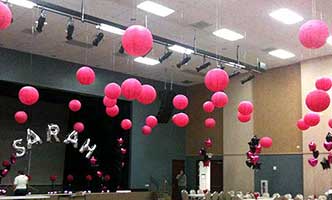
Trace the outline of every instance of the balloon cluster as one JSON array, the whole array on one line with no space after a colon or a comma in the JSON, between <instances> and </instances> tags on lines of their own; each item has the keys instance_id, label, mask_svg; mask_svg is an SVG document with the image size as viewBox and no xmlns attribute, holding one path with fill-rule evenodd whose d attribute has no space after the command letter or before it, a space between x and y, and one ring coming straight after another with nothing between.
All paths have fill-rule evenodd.
<instances>
[{"instance_id":1,"label":"balloon cluster","mask_svg":"<svg viewBox=\"0 0 332 200\"><path fill-rule=\"evenodd\" d=\"M308 159L308 163L313 167L317 165L318 163L318 159L317 159L319 156L319 151L315 148L317 147L316 142L315 144L312 140L308 145L309 149L312 153L313 157Z\"/></svg>"},{"instance_id":2,"label":"balloon cluster","mask_svg":"<svg viewBox=\"0 0 332 200\"><path fill-rule=\"evenodd\" d=\"M11 166L16 164L16 156L17 155L13 154L11 155L9 160L4 160L2 163L3 168L1 169L0 170L0 181L1 183L1 179L5 177L6 177L9 172L11 168Z\"/></svg>"},{"instance_id":3,"label":"balloon cluster","mask_svg":"<svg viewBox=\"0 0 332 200\"><path fill-rule=\"evenodd\" d=\"M254 109L254 108L253 104L249 101L241 101L238 106L238 112L237 117L240 122L245 123L250 121L251 119L251 115Z\"/></svg>"},{"instance_id":4,"label":"balloon cluster","mask_svg":"<svg viewBox=\"0 0 332 200\"><path fill-rule=\"evenodd\" d=\"M199 151L199 155L202 156L203 156L203 165L204 167L208 167L210 165L210 161L211 161L213 155L212 153L208 153L207 150L208 149L212 147L213 143L211 139L212 138L206 138L204 141L204 147L202 147Z\"/></svg>"},{"instance_id":5,"label":"balloon cluster","mask_svg":"<svg viewBox=\"0 0 332 200\"><path fill-rule=\"evenodd\" d=\"M323 169L323 170L332 168L331 167L332 161L332 151L331 153L332 147L332 134L329 132L326 136L323 144L324 148L328 151L328 155L326 159L325 156L320 163ZM308 163L313 167L315 167L318 163L319 151L315 149L317 148L315 147L317 146L312 140L308 145L310 151L312 151L312 153L313 157L308 159Z\"/></svg>"},{"instance_id":6,"label":"balloon cluster","mask_svg":"<svg viewBox=\"0 0 332 200\"><path fill-rule=\"evenodd\" d=\"M314 19L315 20L310 20L306 22L300 27L298 36L301 43L304 47L311 49L316 49L321 47L325 44L327 39L329 35L328 25L324 22L320 20Z\"/></svg>"},{"instance_id":7,"label":"balloon cluster","mask_svg":"<svg viewBox=\"0 0 332 200\"><path fill-rule=\"evenodd\" d=\"M262 147L260 143L260 139L256 136L253 136L249 142L248 143L250 150L246 153L247 159L245 162L248 167L257 170L255 169L260 169L261 165L259 154L261 153Z\"/></svg>"}]
</instances>

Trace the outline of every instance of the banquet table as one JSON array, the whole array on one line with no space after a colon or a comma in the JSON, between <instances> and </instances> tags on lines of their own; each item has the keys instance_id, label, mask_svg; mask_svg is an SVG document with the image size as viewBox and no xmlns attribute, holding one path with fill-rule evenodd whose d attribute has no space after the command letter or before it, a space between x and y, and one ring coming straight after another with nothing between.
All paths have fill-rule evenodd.
<instances>
[{"instance_id":1,"label":"banquet table","mask_svg":"<svg viewBox=\"0 0 332 200\"><path fill-rule=\"evenodd\" d=\"M188 197L191 199L203 199L205 196L205 194L188 194Z\"/></svg>"},{"instance_id":2,"label":"banquet table","mask_svg":"<svg viewBox=\"0 0 332 200\"><path fill-rule=\"evenodd\" d=\"M42 199L48 199L51 197L47 195L27 195L25 196L0 196L0 200L22 200L27 199L31 200Z\"/></svg>"}]
</instances>

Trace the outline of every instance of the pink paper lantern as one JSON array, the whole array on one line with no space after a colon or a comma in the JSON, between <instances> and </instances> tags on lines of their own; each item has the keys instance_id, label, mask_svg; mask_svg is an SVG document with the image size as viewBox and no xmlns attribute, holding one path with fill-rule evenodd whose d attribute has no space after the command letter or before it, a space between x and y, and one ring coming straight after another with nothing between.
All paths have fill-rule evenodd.
<instances>
[{"instance_id":1,"label":"pink paper lantern","mask_svg":"<svg viewBox=\"0 0 332 200\"><path fill-rule=\"evenodd\" d=\"M268 137L262 137L259 141L259 143L262 147L266 148L270 148L271 147L273 142L272 143L272 138Z\"/></svg>"},{"instance_id":2,"label":"pink paper lantern","mask_svg":"<svg viewBox=\"0 0 332 200\"><path fill-rule=\"evenodd\" d=\"M12 20L12 13L8 6L2 2L0 2L0 30L4 30L8 28L11 24Z\"/></svg>"},{"instance_id":3,"label":"pink paper lantern","mask_svg":"<svg viewBox=\"0 0 332 200\"><path fill-rule=\"evenodd\" d=\"M115 99L119 98L121 94L121 87L116 83L110 83L105 86L104 91L105 96L109 97L107 98Z\"/></svg>"},{"instance_id":4,"label":"pink paper lantern","mask_svg":"<svg viewBox=\"0 0 332 200\"><path fill-rule=\"evenodd\" d=\"M332 86L332 82L330 78L328 77L322 77L318 79L317 79L315 83L316 88L321 90L328 91Z\"/></svg>"},{"instance_id":5,"label":"pink paper lantern","mask_svg":"<svg viewBox=\"0 0 332 200\"><path fill-rule=\"evenodd\" d=\"M204 83L205 81L205 85L210 91L215 92L224 90L228 85L229 81L229 77L226 71L223 70L219 68L215 68L210 70L209 70L205 76Z\"/></svg>"},{"instance_id":6,"label":"pink paper lantern","mask_svg":"<svg viewBox=\"0 0 332 200\"><path fill-rule=\"evenodd\" d=\"M204 142L205 147L207 148L211 148L213 144L212 140L210 139L212 138L207 138Z\"/></svg>"},{"instance_id":7,"label":"pink paper lantern","mask_svg":"<svg viewBox=\"0 0 332 200\"><path fill-rule=\"evenodd\" d=\"M127 130L131 129L132 125L132 124L131 120L127 119L125 119L121 121L121 126L123 130Z\"/></svg>"},{"instance_id":8,"label":"pink paper lantern","mask_svg":"<svg viewBox=\"0 0 332 200\"><path fill-rule=\"evenodd\" d=\"M173 99L173 105L176 109L180 110L184 110L188 105L188 99L185 95L179 94L180 95L176 95Z\"/></svg>"},{"instance_id":9,"label":"pink paper lantern","mask_svg":"<svg viewBox=\"0 0 332 200\"><path fill-rule=\"evenodd\" d=\"M142 131L143 135L147 135L146 136L151 134L152 130L152 128L147 125L145 125L142 127Z\"/></svg>"},{"instance_id":10,"label":"pink paper lantern","mask_svg":"<svg viewBox=\"0 0 332 200\"><path fill-rule=\"evenodd\" d=\"M95 80L95 74L94 70L87 66L82 66L84 67L79 68L76 73L76 77L80 84L84 85L88 85L92 84Z\"/></svg>"},{"instance_id":11,"label":"pink paper lantern","mask_svg":"<svg viewBox=\"0 0 332 200\"><path fill-rule=\"evenodd\" d=\"M238 112L237 117L240 122L245 123L250 121L251 119L251 115L244 115Z\"/></svg>"},{"instance_id":12,"label":"pink paper lantern","mask_svg":"<svg viewBox=\"0 0 332 200\"><path fill-rule=\"evenodd\" d=\"M74 112L76 112L80 110L81 108L81 102L79 100L73 99L75 100L72 100L69 102L69 106L68 104L70 110Z\"/></svg>"},{"instance_id":13,"label":"pink paper lantern","mask_svg":"<svg viewBox=\"0 0 332 200\"><path fill-rule=\"evenodd\" d=\"M153 127L157 126L158 122L158 120L155 116L151 115L147 117L145 121L146 125L147 125L152 128L155 128Z\"/></svg>"},{"instance_id":14,"label":"pink paper lantern","mask_svg":"<svg viewBox=\"0 0 332 200\"><path fill-rule=\"evenodd\" d=\"M28 114L27 116L26 112L22 111L17 111L19 112L16 112L14 117L17 123L22 124L26 123L26 122L28 119Z\"/></svg>"},{"instance_id":15,"label":"pink paper lantern","mask_svg":"<svg viewBox=\"0 0 332 200\"><path fill-rule=\"evenodd\" d=\"M116 105L112 107L106 107L106 114L111 117L114 117L118 115L119 113L119 107Z\"/></svg>"},{"instance_id":16,"label":"pink paper lantern","mask_svg":"<svg viewBox=\"0 0 332 200\"><path fill-rule=\"evenodd\" d=\"M253 105L250 101L242 101L238 106L238 112L239 112L244 115L250 115L253 111L254 106Z\"/></svg>"},{"instance_id":17,"label":"pink paper lantern","mask_svg":"<svg viewBox=\"0 0 332 200\"><path fill-rule=\"evenodd\" d=\"M220 108L224 107L228 102L228 96L223 92L216 92L212 95L211 100L213 103L215 107Z\"/></svg>"},{"instance_id":18,"label":"pink paper lantern","mask_svg":"<svg viewBox=\"0 0 332 200\"><path fill-rule=\"evenodd\" d=\"M129 100L133 100L137 98L140 95L142 88L141 82L134 78L130 78L128 79L127 79L122 83L121 88L122 95Z\"/></svg>"},{"instance_id":19,"label":"pink paper lantern","mask_svg":"<svg viewBox=\"0 0 332 200\"><path fill-rule=\"evenodd\" d=\"M331 129L332 127L332 119L329 119L328 124Z\"/></svg>"},{"instance_id":20,"label":"pink paper lantern","mask_svg":"<svg viewBox=\"0 0 332 200\"><path fill-rule=\"evenodd\" d=\"M319 114L312 112L307 113L304 117L304 120L305 124L309 125L310 126L314 126L318 125L319 121L320 123L320 118Z\"/></svg>"},{"instance_id":21,"label":"pink paper lantern","mask_svg":"<svg viewBox=\"0 0 332 200\"><path fill-rule=\"evenodd\" d=\"M84 124L81 122L77 122L73 125L73 129L79 133L83 132L84 130Z\"/></svg>"},{"instance_id":22,"label":"pink paper lantern","mask_svg":"<svg viewBox=\"0 0 332 200\"><path fill-rule=\"evenodd\" d=\"M309 20L300 27L299 32L299 39L301 43L304 47L312 49L316 49L321 47L325 44L327 39L329 35L328 25L324 22L320 20Z\"/></svg>"},{"instance_id":23,"label":"pink paper lantern","mask_svg":"<svg viewBox=\"0 0 332 200\"><path fill-rule=\"evenodd\" d=\"M209 118L205 119L204 123L206 128L214 128L216 124L216 122L214 118Z\"/></svg>"},{"instance_id":24,"label":"pink paper lantern","mask_svg":"<svg viewBox=\"0 0 332 200\"><path fill-rule=\"evenodd\" d=\"M305 102L307 107L312 111L317 112L321 112L328 108L330 104L330 98L328 93L322 90L316 90L312 91L308 94L307 94Z\"/></svg>"},{"instance_id":25,"label":"pink paper lantern","mask_svg":"<svg viewBox=\"0 0 332 200\"><path fill-rule=\"evenodd\" d=\"M150 52L152 48L153 44L153 37L149 29L139 25L133 25L129 27L128 27L122 37L122 45L127 54L138 57L143 56Z\"/></svg>"},{"instance_id":26,"label":"pink paper lantern","mask_svg":"<svg viewBox=\"0 0 332 200\"><path fill-rule=\"evenodd\" d=\"M178 113L174 115L173 114L172 121L175 125L179 127L183 127L187 126L189 122L189 118L187 114L183 113Z\"/></svg>"},{"instance_id":27,"label":"pink paper lantern","mask_svg":"<svg viewBox=\"0 0 332 200\"><path fill-rule=\"evenodd\" d=\"M112 107L116 105L117 103L117 99L112 99L106 96L103 98L103 102L104 106L108 107Z\"/></svg>"},{"instance_id":28,"label":"pink paper lantern","mask_svg":"<svg viewBox=\"0 0 332 200\"><path fill-rule=\"evenodd\" d=\"M39 97L39 93L37 89L31 86L25 86L21 88L18 94L19 99L22 104L29 105L29 106L34 104L38 101Z\"/></svg>"},{"instance_id":29,"label":"pink paper lantern","mask_svg":"<svg viewBox=\"0 0 332 200\"><path fill-rule=\"evenodd\" d=\"M308 129L309 128L311 127L305 123L304 120L305 119L301 119L297 121L297 125L298 129L303 131Z\"/></svg>"},{"instance_id":30,"label":"pink paper lantern","mask_svg":"<svg viewBox=\"0 0 332 200\"><path fill-rule=\"evenodd\" d=\"M209 101L206 101L203 105L203 109L206 113L210 113L214 111L215 106L214 106L213 102Z\"/></svg>"},{"instance_id":31,"label":"pink paper lantern","mask_svg":"<svg viewBox=\"0 0 332 200\"><path fill-rule=\"evenodd\" d=\"M153 86L149 85L142 85L142 89L140 94L137 99L137 101L141 103L142 104L146 105L150 104L154 102L157 96L156 90L155 90Z\"/></svg>"}]
</instances>

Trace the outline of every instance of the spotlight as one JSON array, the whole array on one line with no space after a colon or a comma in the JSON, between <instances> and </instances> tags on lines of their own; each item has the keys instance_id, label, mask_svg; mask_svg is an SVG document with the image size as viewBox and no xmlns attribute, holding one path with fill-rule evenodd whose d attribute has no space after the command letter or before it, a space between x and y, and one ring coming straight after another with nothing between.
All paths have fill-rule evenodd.
<instances>
[{"instance_id":1,"label":"spotlight","mask_svg":"<svg viewBox=\"0 0 332 200\"><path fill-rule=\"evenodd\" d=\"M210 62L207 62L200 65L201 66L196 67L197 72L199 72L204 69L208 68L211 64Z\"/></svg>"},{"instance_id":2,"label":"spotlight","mask_svg":"<svg viewBox=\"0 0 332 200\"><path fill-rule=\"evenodd\" d=\"M241 80L241 84L245 84L245 83L250 81L255 78L255 75L252 74L250 75L245 79Z\"/></svg>"},{"instance_id":3,"label":"spotlight","mask_svg":"<svg viewBox=\"0 0 332 200\"><path fill-rule=\"evenodd\" d=\"M100 32L96 35L95 39L94 39L92 44L95 46L99 46L97 45L103 40L104 34L101 32Z\"/></svg>"},{"instance_id":4,"label":"spotlight","mask_svg":"<svg viewBox=\"0 0 332 200\"><path fill-rule=\"evenodd\" d=\"M45 10L41 10L41 13L39 18L38 19L36 28L35 28L37 32L41 33L43 30L44 25L46 21L46 12Z\"/></svg>"},{"instance_id":5,"label":"spotlight","mask_svg":"<svg viewBox=\"0 0 332 200\"><path fill-rule=\"evenodd\" d=\"M170 57L173 53L173 51L166 50L166 52L159 58L159 62L161 63Z\"/></svg>"},{"instance_id":6,"label":"spotlight","mask_svg":"<svg viewBox=\"0 0 332 200\"><path fill-rule=\"evenodd\" d=\"M66 38L67 40L71 40L74 38L72 37L74 32L75 27L74 26L74 22L72 18L69 18L67 24L67 32L66 30L67 34Z\"/></svg>"},{"instance_id":7,"label":"spotlight","mask_svg":"<svg viewBox=\"0 0 332 200\"><path fill-rule=\"evenodd\" d=\"M236 71L232 72L229 76L229 78L232 78L240 74L240 72L239 71Z\"/></svg>"},{"instance_id":8,"label":"spotlight","mask_svg":"<svg viewBox=\"0 0 332 200\"><path fill-rule=\"evenodd\" d=\"M119 51L117 51L121 54L124 54L125 51L122 45L121 44Z\"/></svg>"},{"instance_id":9,"label":"spotlight","mask_svg":"<svg viewBox=\"0 0 332 200\"><path fill-rule=\"evenodd\" d=\"M179 68L182 68L180 67L188 63L191 59L191 57L189 55L185 54L184 55L184 56L182 60L180 60L182 61L175 65Z\"/></svg>"}]
</instances>

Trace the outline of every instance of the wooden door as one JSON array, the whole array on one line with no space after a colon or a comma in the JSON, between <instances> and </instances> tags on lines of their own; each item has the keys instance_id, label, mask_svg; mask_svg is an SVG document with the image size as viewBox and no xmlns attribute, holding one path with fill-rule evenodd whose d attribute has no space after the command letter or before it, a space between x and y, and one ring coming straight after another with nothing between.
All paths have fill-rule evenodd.
<instances>
[{"instance_id":1,"label":"wooden door","mask_svg":"<svg viewBox=\"0 0 332 200\"><path fill-rule=\"evenodd\" d=\"M172 200L181 200L180 192L178 188L177 181L176 177L180 170L184 170L185 168L185 164L184 160L173 160L172 163Z\"/></svg>"},{"instance_id":2,"label":"wooden door","mask_svg":"<svg viewBox=\"0 0 332 200\"><path fill-rule=\"evenodd\" d=\"M223 190L223 164L221 160L214 160L212 161L211 162L211 192L212 192L216 191L219 192Z\"/></svg>"}]
</instances>

